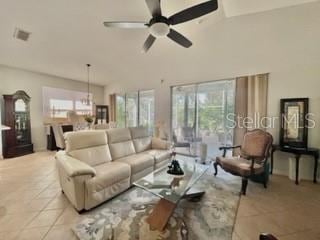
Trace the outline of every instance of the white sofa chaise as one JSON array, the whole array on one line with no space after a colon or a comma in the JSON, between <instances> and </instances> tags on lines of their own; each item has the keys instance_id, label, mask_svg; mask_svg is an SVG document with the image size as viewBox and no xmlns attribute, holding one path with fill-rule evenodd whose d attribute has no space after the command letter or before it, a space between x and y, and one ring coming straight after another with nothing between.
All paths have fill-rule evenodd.
<instances>
[{"instance_id":1,"label":"white sofa chaise","mask_svg":"<svg viewBox=\"0 0 320 240\"><path fill-rule=\"evenodd\" d=\"M135 128L111 129L106 131L100 130L69 132L65 134L66 150L57 153L56 158L59 174L61 187L66 196L78 211L84 210L88 210L115 196L129 188L133 182L147 175L156 169L166 165L170 159L169 143L159 139L150 137L146 128L139 127Z\"/></svg>"}]
</instances>

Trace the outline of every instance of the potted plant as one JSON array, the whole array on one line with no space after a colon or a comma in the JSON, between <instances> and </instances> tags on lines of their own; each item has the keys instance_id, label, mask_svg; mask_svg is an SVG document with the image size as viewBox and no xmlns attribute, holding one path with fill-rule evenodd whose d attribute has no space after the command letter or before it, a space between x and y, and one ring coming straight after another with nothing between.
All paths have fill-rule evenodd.
<instances>
[{"instance_id":1,"label":"potted plant","mask_svg":"<svg viewBox=\"0 0 320 240\"><path fill-rule=\"evenodd\" d=\"M94 121L94 116L89 114L85 115L84 114L84 119L87 123L89 129L91 129L92 124Z\"/></svg>"}]
</instances>

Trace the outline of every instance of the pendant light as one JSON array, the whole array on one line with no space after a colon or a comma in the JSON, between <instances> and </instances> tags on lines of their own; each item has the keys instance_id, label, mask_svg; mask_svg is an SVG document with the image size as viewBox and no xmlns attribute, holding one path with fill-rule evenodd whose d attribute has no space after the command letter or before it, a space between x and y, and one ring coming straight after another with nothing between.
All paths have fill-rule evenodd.
<instances>
[{"instance_id":1,"label":"pendant light","mask_svg":"<svg viewBox=\"0 0 320 240\"><path fill-rule=\"evenodd\" d=\"M91 65L90 64L86 64L87 68L87 80L88 78L87 85L87 98L85 98L81 99L81 103L84 105L89 106L91 105L90 94L90 69Z\"/></svg>"}]
</instances>

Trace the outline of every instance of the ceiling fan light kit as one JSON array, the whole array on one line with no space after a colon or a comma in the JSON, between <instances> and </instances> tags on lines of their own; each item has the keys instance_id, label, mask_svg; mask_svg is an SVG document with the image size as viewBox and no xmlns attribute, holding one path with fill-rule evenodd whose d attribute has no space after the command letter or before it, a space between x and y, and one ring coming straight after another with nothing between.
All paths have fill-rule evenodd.
<instances>
[{"instance_id":1,"label":"ceiling fan light kit","mask_svg":"<svg viewBox=\"0 0 320 240\"><path fill-rule=\"evenodd\" d=\"M151 20L147 23L143 22L104 22L104 27L128 28L132 28L136 29L143 28L148 28L149 32L149 35L145 42L143 46L143 51L147 52L153 44L157 38L167 37L183 47L188 48L192 46L192 42L169 26L175 25L189 21L195 19L212 12L218 9L218 0L211 0L191 7L181 11L173 15L168 18L162 15L160 0L145 0L150 12L152 16Z\"/></svg>"},{"instance_id":2,"label":"ceiling fan light kit","mask_svg":"<svg viewBox=\"0 0 320 240\"><path fill-rule=\"evenodd\" d=\"M149 30L150 34L157 38L164 37L165 37L169 34L170 30L170 28L169 23L167 19L161 16L160 17L151 19L150 23L149 24Z\"/></svg>"}]
</instances>

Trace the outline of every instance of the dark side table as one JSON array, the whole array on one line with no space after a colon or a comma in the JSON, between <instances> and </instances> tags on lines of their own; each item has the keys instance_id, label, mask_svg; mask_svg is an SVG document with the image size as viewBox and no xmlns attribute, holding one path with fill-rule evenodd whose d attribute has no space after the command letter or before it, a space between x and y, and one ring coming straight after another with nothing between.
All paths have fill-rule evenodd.
<instances>
[{"instance_id":1,"label":"dark side table","mask_svg":"<svg viewBox=\"0 0 320 240\"><path fill-rule=\"evenodd\" d=\"M301 148L283 147L278 145L274 145L272 146L271 155L271 169L270 174L272 174L273 170L273 160L274 160L273 156L275 151L279 151L289 153L291 153L295 155L296 163L296 180L295 182L298 186L299 182L298 180L299 178L299 166L301 155L306 155L313 156L314 158L314 175L313 182L316 183L317 181L317 173L318 165L319 153L319 149L317 148Z\"/></svg>"}]
</instances>

